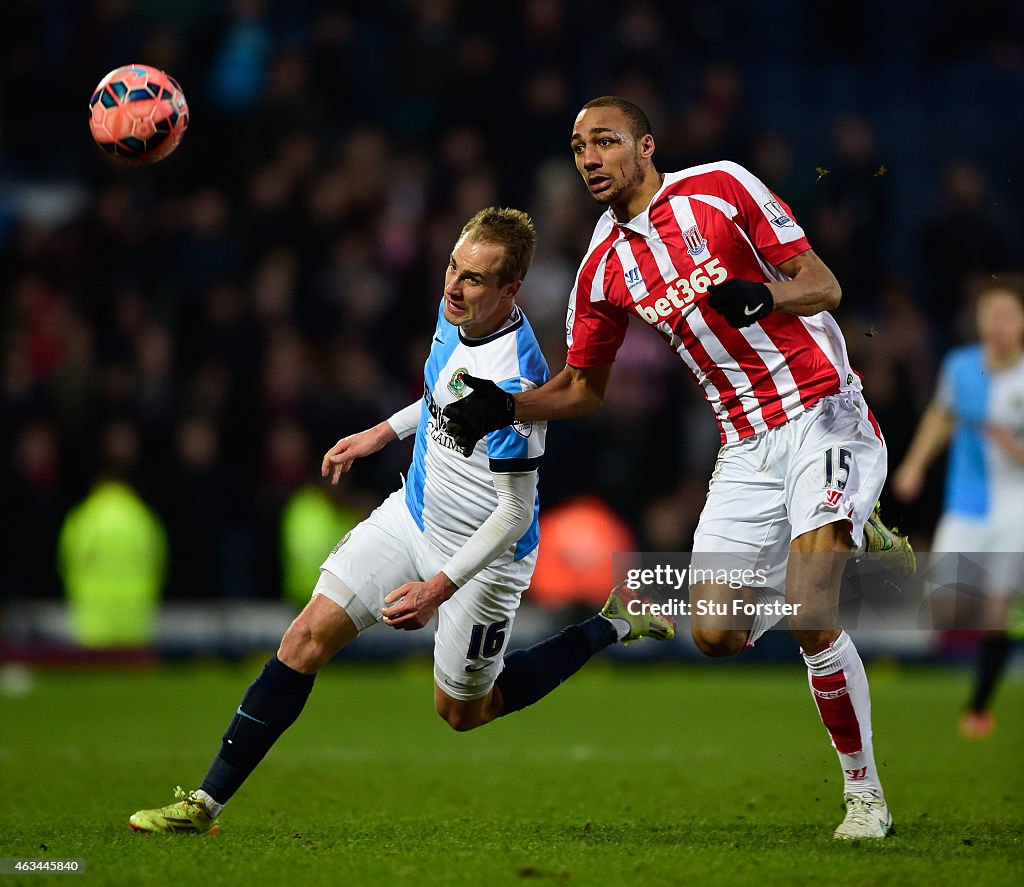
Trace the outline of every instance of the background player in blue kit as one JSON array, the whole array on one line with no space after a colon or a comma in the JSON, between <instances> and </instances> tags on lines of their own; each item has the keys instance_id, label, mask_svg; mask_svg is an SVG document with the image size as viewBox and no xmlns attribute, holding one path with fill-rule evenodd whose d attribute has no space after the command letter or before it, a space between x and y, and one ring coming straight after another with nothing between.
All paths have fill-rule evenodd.
<instances>
[{"instance_id":1,"label":"background player in blue kit","mask_svg":"<svg viewBox=\"0 0 1024 887\"><path fill-rule=\"evenodd\" d=\"M454 730L470 730L536 702L581 667L593 653L619 640L672 637L674 625L662 617L627 613L628 591L616 588L601 613L530 648L504 657L522 592L528 587L536 559L538 540L537 465L544 450L546 422L518 423L488 434L465 460L444 427L443 408L465 394L472 372L499 380L504 390L518 392L541 386L550 374L532 329L514 300L532 260L536 236L529 216L519 210L487 208L468 221L451 253L433 343L425 365L423 397L374 427L340 440L324 456L321 473L335 484L357 459L375 453L392 441L415 434L413 459L406 482L335 547L324 563L310 602L285 633L278 651L246 693L224 735L219 752L197 792L176 791L178 803L133 814L129 823L139 831L208 832L225 804L302 710L318 670L362 632L381 621L397 629L418 630L437 617L434 651L435 708Z\"/></svg>"},{"instance_id":2,"label":"background player in blue kit","mask_svg":"<svg viewBox=\"0 0 1024 887\"><path fill-rule=\"evenodd\" d=\"M981 612L974 615L972 624L985 629L974 690L960 723L963 734L977 739L989 735L996 725L988 705L1008 657L1009 639L1005 629L1011 598L1022 590L1024 538L1024 293L1018 281L996 279L979 294L976 314L979 342L952 350L943 361L937 393L921 420L906 457L894 475L893 490L900 499L909 500L919 496L929 464L949 443L944 508L932 545L934 552L959 552L968 556L938 561L929 574L933 583L940 586L964 583L982 591ZM946 575L945 567L956 567L956 575Z\"/></svg>"}]
</instances>

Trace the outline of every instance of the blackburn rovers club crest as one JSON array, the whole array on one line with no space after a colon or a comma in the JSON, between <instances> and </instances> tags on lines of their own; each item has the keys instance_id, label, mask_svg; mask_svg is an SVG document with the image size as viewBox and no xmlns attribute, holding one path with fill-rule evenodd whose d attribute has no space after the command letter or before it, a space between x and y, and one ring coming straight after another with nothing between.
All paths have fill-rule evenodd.
<instances>
[{"instance_id":1,"label":"blackburn rovers club crest","mask_svg":"<svg viewBox=\"0 0 1024 887\"><path fill-rule=\"evenodd\" d=\"M706 246L706 241L701 234L696 224L683 232L683 237L688 253L692 256L697 256L705 250Z\"/></svg>"},{"instance_id":2,"label":"blackburn rovers club crest","mask_svg":"<svg viewBox=\"0 0 1024 887\"><path fill-rule=\"evenodd\" d=\"M466 392L466 384L463 379L463 374L469 371L464 367L459 367L453 374L447 385L448 390L457 398L462 398Z\"/></svg>"}]
</instances>

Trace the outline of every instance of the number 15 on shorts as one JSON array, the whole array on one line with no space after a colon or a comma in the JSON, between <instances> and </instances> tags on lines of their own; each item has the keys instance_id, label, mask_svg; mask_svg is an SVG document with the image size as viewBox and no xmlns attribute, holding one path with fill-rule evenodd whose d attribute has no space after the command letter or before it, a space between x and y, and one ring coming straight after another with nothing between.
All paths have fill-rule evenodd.
<instances>
[{"instance_id":1,"label":"number 15 on shorts","mask_svg":"<svg viewBox=\"0 0 1024 887\"><path fill-rule=\"evenodd\" d=\"M824 488L844 491L848 480L852 453L848 448L836 446L824 450Z\"/></svg>"}]
</instances>

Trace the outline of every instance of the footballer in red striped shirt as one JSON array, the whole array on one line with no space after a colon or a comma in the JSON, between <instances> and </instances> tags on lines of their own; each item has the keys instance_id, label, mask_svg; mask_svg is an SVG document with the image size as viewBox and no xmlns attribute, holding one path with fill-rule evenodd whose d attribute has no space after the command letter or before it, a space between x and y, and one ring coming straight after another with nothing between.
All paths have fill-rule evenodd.
<instances>
[{"instance_id":1,"label":"footballer in red striped shirt","mask_svg":"<svg viewBox=\"0 0 1024 887\"><path fill-rule=\"evenodd\" d=\"M786 204L741 165L723 160L664 175L650 202L629 219L619 216L613 203L599 221L570 295L567 363L579 369L613 363L631 316L639 317L660 333L693 374L715 412L723 443L745 438L791 420L823 397L847 387L859 389L860 379L850 366L843 337L833 317L824 309L807 317L778 310L739 330L708 304L709 287L733 279L769 283L790 280L785 270L789 263L815 262L807 238ZM591 193L604 204L620 171L601 157L620 148L625 135L599 118L614 116L614 108L591 108L573 136L573 149Z\"/></svg>"},{"instance_id":2,"label":"footballer in red striped shirt","mask_svg":"<svg viewBox=\"0 0 1024 887\"><path fill-rule=\"evenodd\" d=\"M476 392L446 408L447 431L465 448L497 424L587 415L602 404L611 369L631 317L653 326L687 366L715 411L723 444L694 537L691 569L698 568L689 589L692 637L700 651L714 657L738 654L779 621L779 598L786 599L790 630L801 649L813 696L842 766L846 817L833 834L842 839L885 838L893 827L873 754L868 683L855 643L838 624L839 590L848 554L875 533L875 551L910 544L882 526L874 509L886 474L886 446L862 396L860 378L850 367L842 333L829 312L840 304L840 285L815 253L787 205L745 168L724 160L662 175L653 164L654 140L645 112L626 100L608 95L587 103L575 119L570 142L577 168L594 200L605 207L575 281L567 313L567 366L544 386L518 394ZM724 575L759 577L756 584L736 586L711 577ZM737 603L749 617L735 618Z\"/></svg>"}]
</instances>

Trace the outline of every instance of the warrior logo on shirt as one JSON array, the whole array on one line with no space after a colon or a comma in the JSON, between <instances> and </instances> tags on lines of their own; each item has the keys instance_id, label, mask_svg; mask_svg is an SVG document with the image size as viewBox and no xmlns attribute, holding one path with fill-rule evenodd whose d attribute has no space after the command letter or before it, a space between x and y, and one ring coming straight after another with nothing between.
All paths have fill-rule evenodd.
<instances>
[{"instance_id":1,"label":"warrior logo on shirt","mask_svg":"<svg viewBox=\"0 0 1024 887\"><path fill-rule=\"evenodd\" d=\"M635 266L628 271L624 272L624 277L627 287L632 287L643 283L643 279L640 270L638 266Z\"/></svg>"},{"instance_id":2,"label":"warrior logo on shirt","mask_svg":"<svg viewBox=\"0 0 1024 887\"><path fill-rule=\"evenodd\" d=\"M469 371L464 367L459 367L453 374L447 385L448 390L457 398L462 398L466 392L466 384L463 379L463 374Z\"/></svg>"},{"instance_id":3,"label":"warrior logo on shirt","mask_svg":"<svg viewBox=\"0 0 1024 887\"><path fill-rule=\"evenodd\" d=\"M696 256L705 251L707 243L706 239L702 236L696 224L682 233L683 238L686 245L688 253L692 256Z\"/></svg>"}]
</instances>

